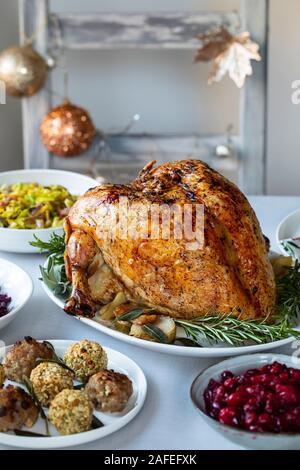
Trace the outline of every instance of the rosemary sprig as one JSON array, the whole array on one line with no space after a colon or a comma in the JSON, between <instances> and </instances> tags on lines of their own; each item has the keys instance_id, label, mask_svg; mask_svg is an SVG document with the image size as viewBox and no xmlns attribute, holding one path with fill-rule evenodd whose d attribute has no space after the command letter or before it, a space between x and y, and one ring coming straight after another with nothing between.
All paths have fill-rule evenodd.
<instances>
[{"instance_id":1,"label":"rosemary sprig","mask_svg":"<svg viewBox=\"0 0 300 470\"><path fill-rule=\"evenodd\" d=\"M52 254L59 255L57 254L63 255L65 249L64 234L63 235L59 235L54 232L55 233L51 234L49 242L45 242L41 240L35 235L34 234L35 241L30 242L30 245L37 248L42 252L46 252L50 255Z\"/></svg>"},{"instance_id":2,"label":"rosemary sprig","mask_svg":"<svg viewBox=\"0 0 300 470\"><path fill-rule=\"evenodd\" d=\"M63 359L56 354L55 349L51 342L47 341L44 341L44 345L45 343L53 352L53 357L50 359L37 358L36 363L38 365L41 363L47 363L49 362L57 364L63 368L69 371L75 376L75 374L74 370L67 365L63 360Z\"/></svg>"},{"instance_id":3,"label":"rosemary sprig","mask_svg":"<svg viewBox=\"0 0 300 470\"><path fill-rule=\"evenodd\" d=\"M237 346L249 341L259 344L267 342L271 342L287 338L291 336L300 338L300 331L292 329L289 325L286 319L282 319L279 323L269 324L264 321L250 320L241 320L231 315L227 316L223 316L211 315L213 316L200 317L190 320L175 320L176 324L184 329L186 335L194 341L201 344L201 341L206 340L212 343L224 342L233 346Z\"/></svg>"},{"instance_id":4,"label":"rosemary sprig","mask_svg":"<svg viewBox=\"0 0 300 470\"><path fill-rule=\"evenodd\" d=\"M46 436L50 436L48 419L41 404L34 391L31 381L25 376L23 376L23 380L22 382L25 387L32 398L40 413L41 417L45 422Z\"/></svg>"}]
</instances>

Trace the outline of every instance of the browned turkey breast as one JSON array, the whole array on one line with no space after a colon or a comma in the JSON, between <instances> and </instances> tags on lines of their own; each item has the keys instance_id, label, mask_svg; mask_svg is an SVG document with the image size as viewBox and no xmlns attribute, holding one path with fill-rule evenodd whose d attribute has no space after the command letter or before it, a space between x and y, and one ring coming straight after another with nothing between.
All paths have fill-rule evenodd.
<instances>
[{"instance_id":1,"label":"browned turkey breast","mask_svg":"<svg viewBox=\"0 0 300 470\"><path fill-rule=\"evenodd\" d=\"M68 278L72 279L73 292L64 309L70 313L89 316L95 315L96 304L107 304L122 289L129 301L155 308L159 312L180 318L191 318L211 313L228 314L233 311L243 318L267 317L275 305L275 284L273 271L269 260L265 241L255 214L246 198L235 185L199 160L186 160L163 164L157 168L152 161L143 169L137 179L128 185L104 185L91 189L75 203L66 219L65 226L67 247L65 257ZM191 246L191 241L184 236L180 239L174 233L175 221L172 217L170 237L164 237L160 230L153 238L153 228L148 218L152 205L168 207L175 204L182 208L186 205L192 206L192 225L195 225L195 206L204 205L204 243ZM135 222L135 237L123 237L120 230L111 235L113 229L120 229L120 215L115 215L121 199L127 198L127 223ZM140 208L146 208L145 214Z\"/></svg>"}]
</instances>

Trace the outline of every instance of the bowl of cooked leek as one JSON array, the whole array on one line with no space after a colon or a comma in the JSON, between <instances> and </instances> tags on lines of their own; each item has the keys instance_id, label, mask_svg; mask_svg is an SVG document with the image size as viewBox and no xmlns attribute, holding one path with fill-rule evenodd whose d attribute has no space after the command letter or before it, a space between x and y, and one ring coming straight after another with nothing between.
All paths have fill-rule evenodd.
<instances>
[{"instance_id":1,"label":"bowl of cooked leek","mask_svg":"<svg viewBox=\"0 0 300 470\"><path fill-rule=\"evenodd\" d=\"M18 170L0 173L0 250L5 251L24 253L33 253L39 250L30 244L36 235L40 239L46 242L50 239L52 233L62 234L64 219L77 198L90 188L98 185L97 181L87 176L71 172L55 170Z\"/></svg>"}]
</instances>

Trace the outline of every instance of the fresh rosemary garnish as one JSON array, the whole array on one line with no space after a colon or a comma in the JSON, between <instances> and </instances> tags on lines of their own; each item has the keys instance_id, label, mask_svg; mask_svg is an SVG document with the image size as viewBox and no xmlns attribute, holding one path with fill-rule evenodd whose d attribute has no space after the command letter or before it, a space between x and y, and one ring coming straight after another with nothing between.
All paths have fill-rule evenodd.
<instances>
[{"instance_id":1,"label":"fresh rosemary garnish","mask_svg":"<svg viewBox=\"0 0 300 470\"><path fill-rule=\"evenodd\" d=\"M200 317L190 320L175 319L175 323L183 328L187 336L196 342L201 344L205 339L211 343L216 343L221 342L229 344L232 346L237 346L249 341L259 344L281 340L292 336L300 338L300 331L294 330L289 325L286 319L282 319L279 323L270 324L265 321L239 319L231 315L226 316L218 315Z\"/></svg>"},{"instance_id":2,"label":"fresh rosemary garnish","mask_svg":"<svg viewBox=\"0 0 300 470\"><path fill-rule=\"evenodd\" d=\"M143 331L150 336L162 343L167 343L167 339L165 333L159 328L152 324L146 324L142 326Z\"/></svg>"},{"instance_id":3,"label":"fresh rosemary garnish","mask_svg":"<svg viewBox=\"0 0 300 470\"><path fill-rule=\"evenodd\" d=\"M23 376L23 380L22 382L25 387L32 398L34 402L40 413L41 418L45 421L45 425L46 433L47 436L50 436L49 428L48 419L41 404L34 391L31 381L25 376Z\"/></svg>"},{"instance_id":4,"label":"fresh rosemary garnish","mask_svg":"<svg viewBox=\"0 0 300 470\"><path fill-rule=\"evenodd\" d=\"M50 237L49 242L45 242L41 240L35 235L34 234L35 241L30 242L30 245L37 248L42 252L46 252L50 255L52 254L56 255L60 254L63 255L65 248L64 233L63 235L59 235L54 232L55 233L52 233Z\"/></svg>"}]
</instances>

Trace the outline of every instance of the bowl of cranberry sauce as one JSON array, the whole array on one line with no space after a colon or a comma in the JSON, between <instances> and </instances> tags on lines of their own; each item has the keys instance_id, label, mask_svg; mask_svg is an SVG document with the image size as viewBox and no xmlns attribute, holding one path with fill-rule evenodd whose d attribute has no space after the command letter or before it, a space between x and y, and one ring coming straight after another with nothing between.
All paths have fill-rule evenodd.
<instances>
[{"instance_id":1,"label":"bowl of cranberry sauce","mask_svg":"<svg viewBox=\"0 0 300 470\"><path fill-rule=\"evenodd\" d=\"M197 376L191 387L191 399L204 420L213 428L235 443L247 448L260 449L300 449L300 358L276 354L257 354L238 357L224 361L205 370Z\"/></svg>"}]
</instances>

